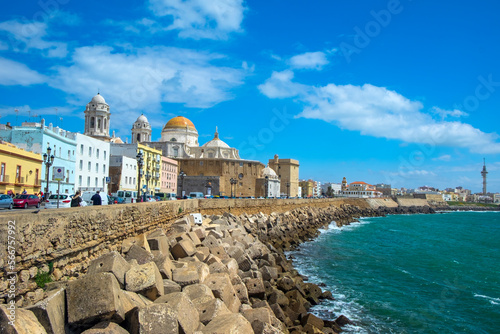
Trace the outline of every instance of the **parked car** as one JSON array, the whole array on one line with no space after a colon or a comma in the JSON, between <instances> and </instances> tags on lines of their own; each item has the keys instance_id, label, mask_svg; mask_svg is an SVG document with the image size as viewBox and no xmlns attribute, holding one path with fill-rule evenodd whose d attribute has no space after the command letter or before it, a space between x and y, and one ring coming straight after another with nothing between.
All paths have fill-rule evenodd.
<instances>
[{"instance_id":1,"label":"parked car","mask_svg":"<svg viewBox=\"0 0 500 334\"><path fill-rule=\"evenodd\" d=\"M50 209L57 208L57 205L59 201L59 208L70 208L71 206L71 202L72 196L71 196L67 194L51 194L45 203L45 209Z\"/></svg>"},{"instance_id":2,"label":"parked car","mask_svg":"<svg viewBox=\"0 0 500 334\"><path fill-rule=\"evenodd\" d=\"M23 208L27 209L30 206L34 206L38 208L40 207L40 200L38 196L31 194L19 194L21 195L16 195L13 200L14 206L15 207Z\"/></svg>"},{"instance_id":3,"label":"parked car","mask_svg":"<svg viewBox=\"0 0 500 334\"><path fill-rule=\"evenodd\" d=\"M14 203L12 197L8 195L4 194L0 195L0 208L5 208L12 209L14 205Z\"/></svg>"},{"instance_id":4,"label":"parked car","mask_svg":"<svg viewBox=\"0 0 500 334\"><path fill-rule=\"evenodd\" d=\"M122 197L112 196L108 196L108 203L111 204L123 204L125 203L125 199Z\"/></svg>"},{"instance_id":5,"label":"parked car","mask_svg":"<svg viewBox=\"0 0 500 334\"><path fill-rule=\"evenodd\" d=\"M82 199L88 204L86 205L93 205L93 203L91 199L96 193L95 191L83 191L81 195ZM106 193L100 192L99 195L101 198L101 205L108 205L108 196Z\"/></svg>"},{"instance_id":6,"label":"parked car","mask_svg":"<svg viewBox=\"0 0 500 334\"><path fill-rule=\"evenodd\" d=\"M146 202L156 202L157 200L156 198L151 195L146 195Z\"/></svg>"},{"instance_id":7,"label":"parked car","mask_svg":"<svg viewBox=\"0 0 500 334\"><path fill-rule=\"evenodd\" d=\"M168 193L157 192L159 193L155 193L155 197L156 196L160 197L160 200L177 200L177 196L176 193Z\"/></svg>"}]
</instances>

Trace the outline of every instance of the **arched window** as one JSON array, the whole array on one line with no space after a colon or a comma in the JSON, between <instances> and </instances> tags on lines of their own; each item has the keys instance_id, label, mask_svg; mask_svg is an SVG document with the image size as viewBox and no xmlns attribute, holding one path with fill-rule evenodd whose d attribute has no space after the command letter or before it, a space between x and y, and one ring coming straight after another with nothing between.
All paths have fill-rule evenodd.
<instances>
[{"instance_id":1,"label":"arched window","mask_svg":"<svg viewBox=\"0 0 500 334\"><path fill-rule=\"evenodd\" d=\"M178 155L178 148L173 148L173 152L175 157L179 156Z\"/></svg>"},{"instance_id":2,"label":"arched window","mask_svg":"<svg viewBox=\"0 0 500 334\"><path fill-rule=\"evenodd\" d=\"M176 142L177 141L176 138L171 138L170 141Z\"/></svg>"},{"instance_id":3,"label":"arched window","mask_svg":"<svg viewBox=\"0 0 500 334\"><path fill-rule=\"evenodd\" d=\"M90 128L94 128L95 126L95 118L93 117L91 117L90 122Z\"/></svg>"},{"instance_id":4,"label":"arched window","mask_svg":"<svg viewBox=\"0 0 500 334\"><path fill-rule=\"evenodd\" d=\"M104 129L107 129L107 121L106 117L103 121L104 125Z\"/></svg>"},{"instance_id":5,"label":"arched window","mask_svg":"<svg viewBox=\"0 0 500 334\"><path fill-rule=\"evenodd\" d=\"M97 129L101 129L101 120L99 117L97 120Z\"/></svg>"},{"instance_id":6,"label":"arched window","mask_svg":"<svg viewBox=\"0 0 500 334\"><path fill-rule=\"evenodd\" d=\"M137 142L140 142L140 134L137 134Z\"/></svg>"}]
</instances>

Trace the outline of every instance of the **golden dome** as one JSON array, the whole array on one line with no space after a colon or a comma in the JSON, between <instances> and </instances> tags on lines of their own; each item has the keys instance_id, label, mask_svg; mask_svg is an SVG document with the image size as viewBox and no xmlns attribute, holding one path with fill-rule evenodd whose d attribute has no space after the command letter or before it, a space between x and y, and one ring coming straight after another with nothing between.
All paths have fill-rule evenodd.
<instances>
[{"instance_id":1,"label":"golden dome","mask_svg":"<svg viewBox=\"0 0 500 334\"><path fill-rule=\"evenodd\" d=\"M173 129L178 128L185 129L186 127L190 129L191 130L197 131L194 125L190 120L186 118L181 116L177 116L168 121L166 125L164 126L163 131L167 129Z\"/></svg>"}]
</instances>

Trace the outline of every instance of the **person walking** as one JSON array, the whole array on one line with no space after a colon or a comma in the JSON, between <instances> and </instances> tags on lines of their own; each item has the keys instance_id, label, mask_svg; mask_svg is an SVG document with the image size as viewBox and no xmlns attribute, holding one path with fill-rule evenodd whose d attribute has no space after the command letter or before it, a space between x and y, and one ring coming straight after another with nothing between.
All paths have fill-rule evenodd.
<instances>
[{"instance_id":1,"label":"person walking","mask_svg":"<svg viewBox=\"0 0 500 334\"><path fill-rule=\"evenodd\" d=\"M77 191L75 195L73 197L71 201L71 207L77 207L81 206L81 203L83 200L80 195L82 193L79 191Z\"/></svg>"},{"instance_id":2,"label":"person walking","mask_svg":"<svg viewBox=\"0 0 500 334\"><path fill-rule=\"evenodd\" d=\"M91 199L91 200L93 203L93 205L102 205L102 200L100 196L100 191L97 191L96 194L93 195Z\"/></svg>"}]
</instances>

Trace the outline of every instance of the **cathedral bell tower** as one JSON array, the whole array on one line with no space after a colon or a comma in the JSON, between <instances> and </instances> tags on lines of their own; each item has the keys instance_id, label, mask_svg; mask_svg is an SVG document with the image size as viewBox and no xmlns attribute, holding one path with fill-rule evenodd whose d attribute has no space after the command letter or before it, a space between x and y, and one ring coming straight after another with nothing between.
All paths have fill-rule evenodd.
<instances>
[{"instance_id":1,"label":"cathedral bell tower","mask_svg":"<svg viewBox=\"0 0 500 334\"><path fill-rule=\"evenodd\" d=\"M87 105L85 111L85 125L84 134L91 137L102 140L106 141L110 141L109 130L109 126L110 116L109 105L105 101L103 97L98 93Z\"/></svg>"}]
</instances>

